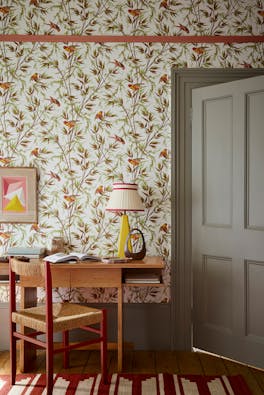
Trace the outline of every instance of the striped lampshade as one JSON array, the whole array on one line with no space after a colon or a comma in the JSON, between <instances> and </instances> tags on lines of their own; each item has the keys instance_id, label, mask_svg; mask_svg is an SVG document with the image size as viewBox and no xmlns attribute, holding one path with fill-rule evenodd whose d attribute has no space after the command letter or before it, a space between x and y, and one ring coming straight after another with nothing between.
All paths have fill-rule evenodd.
<instances>
[{"instance_id":1,"label":"striped lampshade","mask_svg":"<svg viewBox=\"0 0 264 395\"><path fill-rule=\"evenodd\" d=\"M113 190L111 194L107 205L106 210L113 211L144 211L144 207L141 200L137 190L137 184L131 183L113 183Z\"/></svg>"}]
</instances>

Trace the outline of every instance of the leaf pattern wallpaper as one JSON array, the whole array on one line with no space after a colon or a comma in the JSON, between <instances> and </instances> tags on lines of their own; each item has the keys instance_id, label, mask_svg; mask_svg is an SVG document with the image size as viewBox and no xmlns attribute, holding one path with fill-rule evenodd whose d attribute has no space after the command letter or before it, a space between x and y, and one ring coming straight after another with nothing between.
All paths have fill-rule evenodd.
<instances>
[{"instance_id":1,"label":"leaf pattern wallpaper","mask_svg":"<svg viewBox=\"0 0 264 395\"><path fill-rule=\"evenodd\" d=\"M49 248L53 236L62 236L69 250L107 255L116 254L120 217L105 211L112 184L117 181L136 182L145 208L144 213L129 213L131 227L138 226L146 237L147 255L162 255L167 263L162 277L165 285L161 288L127 288L124 292L125 301L132 303L166 303L170 300L171 234L171 68L225 68L264 67L264 43L220 44L108 42L104 43L72 42L67 42L0 42L0 166L32 166L38 168L38 211L39 220L37 224L0 224L0 242L1 254L5 254L9 246L26 246L41 245ZM59 35L225 35L263 35L264 1L230 1L120 0L27 0L2 0L0 7L0 34ZM55 289L58 299L69 299L84 302L116 302L116 289L90 289ZM0 300L6 299L6 289L1 289Z\"/></svg>"}]
</instances>

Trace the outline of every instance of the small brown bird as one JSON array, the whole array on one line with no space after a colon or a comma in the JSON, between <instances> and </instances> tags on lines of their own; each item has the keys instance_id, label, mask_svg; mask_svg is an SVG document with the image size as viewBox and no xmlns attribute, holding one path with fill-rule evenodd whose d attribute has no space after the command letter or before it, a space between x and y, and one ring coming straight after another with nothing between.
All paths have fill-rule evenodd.
<instances>
[{"instance_id":1,"label":"small brown bird","mask_svg":"<svg viewBox=\"0 0 264 395\"><path fill-rule=\"evenodd\" d=\"M10 11L10 7L6 6L2 6L4 7L0 7L0 13L5 14L5 15L9 13Z\"/></svg>"},{"instance_id":2,"label":"small brown bird","mask_svg":"<svg viewBox=\"0 0 264 395\"><path fill-rule=\"evenodd\" d=\"M122 65L122 63L115 59L113 63L114 63L116 67L119 67L123 69L124 71L125 67L123 63Z\"/></svg>"},{"instance_id":3,"label":"small brown bird","mask_svg":"<svg viewBox=\"0 0 264 395\"><path fill-rule=\"evenodd\" d=\"M76 198L76 195L64 195L64 199L68 202L71 203L75 202Z\"/></svg>"},{"instance_id":4,"label":"small brown bird","mask_svg":"<svg viewBox=\"0 0 264 395\"><path fill-rule=\"evenodd\" d=\"M163 0L160 4L160 8L163 7L164 8L168 8L168 0Z\"/></svg>"},{"instance_id":5,"label":"small brown bird","mask_svg":"<svg viewBox=\"0 0 264 395\"><path fill-rule=\"evenodd\" d=\"M189 29L185 26L181 24L175 26L179 27L179 29L187 33L189 33Z\"/></svg>"},{"instance_id":6,"label":"small brown bird","mask_svg":"<svg viewBox=\"0 0 264 395\"><path fill-rule=\"evenodd\" d=\"M134 17L138 17L140 14L142 10L143 9L130 9L129 8L128 13Z\"/></svg>"},{"instance_id":7,"label":"small brown bird","mask_svg":"<svg viewBox=\"0 0 264 395\"><path fill-rule=\"evenodd\" d=\"M168 232L168 225L169 224L165 223L164 224L160 226L160 231L162 231L166 233Z\"/></svg>"},{"instance_id":8,"label":"small brown bird","mask_svg":"<svg viewBox=\"0 0 264 395\"><path fill-rule=\"evenodd\" d=\"M9 164L12 160L12 158L6 157L0 157L0 162L4 164L5 166L5 164Z\"/></svg>"},{"instance_id":9,"label":"small brown bird","mask_svg":"<svg viewBox=\"0 0 264 395\"><path fill-rule=\"evenodd\" d=\"M61 105L59 101L55 98L54 97L50 97L50 99L51 103L52 103L58 106L59 107Z\"/></svg>"},{"instance_id":10,"label":"small brown bird","mask_svg":"<svg viewBox=\"0 0 264 395\"><path fill-rule=\"evenodd\" d=\"M50 21L49 24L50 27L55 30L59 32L60 32L61 29L60 28L58 25Z\"/></svg>"},{"instance_id":11,"label":"small brown bird","mask_svg":"<svg viewBox=\"0 0 264 395\"><path fill-rule=\"evenodd\" d=\"M138 166L140 162L140 160L138 159L128 159L128 162L133 166Z\"/></svg>"},{"instance_id":12,"label":"small brown bird","mask_svg":"<svg viewBox=\"0 0 264 395\"><path fill-rule=\"evenodd\" d=\"M40 156L39 155L39 148L37 147L35 148L31 151L31 154L36 157Z\"/></svg>"},{"instance_id":13,"label":"small brown bird","mask_svg":"<svg viewBox=\"0 0 264 395\"><path fill-rule=\"evenodd\" d=\"M39 76L40 77L38 73L34 73L31 77L30 79L36 82L39 80Z\"/></svg>"},{"instance_id":14,"label":"small brown bird","mask_svg":"<svg viewBox=\"0 0 264 395\"><path fill-rule=\"evenodd\" d=\"M11 85L11 83L9 82L0 82L0 88L1 88L5 90L9 89Z\"/></svg>"},{"instance_id":15,"label":"small brown bird","mask_svg":"<svg viewBox=\"0 0 264 395\"><path fill-rule=\"evenodd\" d=\"M67 128L72 128L76 125L76 121L73 120L69 121L65 120L64 122L65 126L69 127Z\"/></svg>"},{"instance_id":16,"label":"small brown bird","mask_svg":"<svg viewBox=\"0 0 264 395\"><path fill-rule=\"evenodd\" d=\"M140 84L128 84L128 86L131 90L136 91L138 91L140 88Z\"/></svg>"},{"instance_id":17,"label":"small brown bird","mask_svg":"<svg viewBox=\"0 0 264 395\"><path fill-rule=\"evenodd\" d=\"M116 140L115 141L119 142L123 144L125 144L125 143L124 139L120 137L115 134L116 135L110 137Z\"/></svg>"},{"instance_id":18,"label":"small brown bird","mask_svg":"<svg viewBox=\"0 0 264 395\"><path fill-rule=\"evenodd\" d=\"M73 53L77 48L77 46L69 45L71 46L65 46L63 47L65 50L66 51L69 53Z\"/></svg>"},{"instance_id":19,"label":"small brown bird","mask_svg":"<svg viewBox=\"0 0 264 395\"><path fill-rule=\"evenodd\" d=\"M38 6L39 4L38 5L38 0L30 0L30 4L29 2L30 5Z\"/></svg>"},{"instance_id":20,"label":"small brown bird","mask_svg":"<svg viewBox=\"0 0 264 395\"><path fill-rule=\"evenodd\" d=\"M0 232L0 237L4 239L9 239L11 236L11 234L6 232Z\"/></svg>"},{"instance_id":21,"label":"small brown bird","mask_svg":"<svg viewBox=\"0 0 264 395\"><path fill-rule=\"evenodd\" d=\"M33 225L32 223L31 230L37 231L38 232L39 231L39 227L37 223L34 223Z\"/></svg>"},{"instance_id":22,"label":"small brown bird","mask_svg":"<svg viewBox=\"0 0 264 395\"><path fill-rule=\"evenodd\" d=\"M165 83L169 82L168 81L168 75L167 74L163 74L160 78L160 80L158 81Z\"/></svg>"},{"instance_id":23,"label":"small brown bird","mask_svg":"<svg viewBox=\"0 0 264 395\"><path fill-rule=\"evenodd\" d=\"M195 52L199 55L201 55L205 53L205 48L201 47L194 47L192 48L194 52Z\"/></svg>"},{"instance_id":24,"label":"small brown bird","mask_svg":"<svg viewBox=\"0 0 264 395\"><path fill-rule=\"evenodd\" d=\"M55 179L59 181L61 180L60 176L57 174L51 171L50 172L50 176Z\"/></svg>"},{"instance_id":25,"label":"small brown bird","mask_svg":"<svg viewBox=\"0 0 264 395\"><path fill-rule=\"evenodd\" d=\"M99 111L95 116L95 119L103 120L104 116L104 112L103 111Z\"/></svg>"},{"instance_id":26,"label":"small brown bird","mask_svg":"<svg viewBox=\"0 0 264 395\"><path fill-rule=\"evenodd\" d=\"M264 10L259 10L258 13L260 16L264 17Z\"/></svg>"},{"instance_id":27,"label":"small brown bird","mask_svg":"<svg viewBox=\"0 0 264 395\"><path fill-rule=\"evenodd\" d=\"M104 191L104 187L101 185L97 187L95 193L100 194L102 195Z\"/></svg>"},{"instance_id":28,"label":"small brown bird","mask_svg":"<svg viewBox=\"0 0 264 395\"><path fill-rule=\"evenodd\" d=\"M159 156L161 157L168 158L168 149L164 148L166 149L164 149L161 151Z\"/></svg>"}]
</instances>

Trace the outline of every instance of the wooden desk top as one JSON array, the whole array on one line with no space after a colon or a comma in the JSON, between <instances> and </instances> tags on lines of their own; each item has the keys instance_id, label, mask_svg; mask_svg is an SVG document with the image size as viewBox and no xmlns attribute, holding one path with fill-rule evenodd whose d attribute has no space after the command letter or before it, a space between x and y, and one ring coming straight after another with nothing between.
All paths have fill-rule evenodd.
<instances>
[{"instance_id":1,"label":"wooden desk top","mask_svg":"<svg viewBox=\"0 0 264 395\"><path fill-rule=\"evenodd\" d=\"M155 269L155 268L159 269L163 269L165 265L162 257L158 256L148 256L141 260L134 260L130 263L105 263L98 261L78 261L75 263L62 263L50 264L53 266L59 267L63 269L71 267L70 268L75 270L88 267L92 269L103 269L120 268L127 269L131 268L140 269ZM8 263L0 263L0 275L4 275L8 274ZM40 261L37 259L33 259L30 261L36 262Z\"/></svg>"}]
</instances>

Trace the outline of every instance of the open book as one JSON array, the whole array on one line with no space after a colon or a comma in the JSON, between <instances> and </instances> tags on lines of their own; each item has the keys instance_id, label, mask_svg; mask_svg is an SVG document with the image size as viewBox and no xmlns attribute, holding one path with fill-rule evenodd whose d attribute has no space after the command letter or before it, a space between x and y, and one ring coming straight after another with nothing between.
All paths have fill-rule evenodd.
<instances>
[{"instance_id":1,"label":"open book","mask_svg":"<svg viewBox=\"0 0 264 395\"><path fill-rule=\"evenodd\" d=\"M63 253L59 252L51 255L46 256L42 259L53 263L60 263L72 261L83 261L90 260L97 261L101 261L101 257L85 253L72 252L68 254Z\"/></svg>"}]
</instances>

